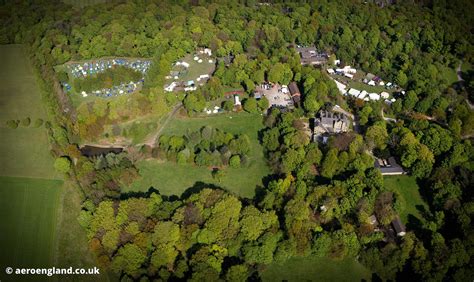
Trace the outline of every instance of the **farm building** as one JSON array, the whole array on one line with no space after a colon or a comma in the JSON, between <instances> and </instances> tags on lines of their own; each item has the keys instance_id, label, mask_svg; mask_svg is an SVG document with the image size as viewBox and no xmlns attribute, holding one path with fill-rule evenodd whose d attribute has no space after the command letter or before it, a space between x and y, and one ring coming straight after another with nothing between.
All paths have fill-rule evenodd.
<instances>
[{"instance_id":1,"label":"farm building","mask_svg":"<svg viewBox=\"0 0 474 282\"><path fill-rule=\"evenodd\" d=\"M378 223L377 219L375 215L372 215L368 218L369 224L374 226L378 225Z\"/></svg>"},{"instance_id":2,"label":"farm building","mask_svg":"<svg viewBox=\"0 0 474 282\"><path fill-rule=\"evenodd\" d=\"M239 106L241 105L240 98L238 95L234 95L234 106Z\"/></svg>"},{"instance_id":3,"label":"farm building","mask_svg":"<svg viewBox=\"0 0 474 282\"><path fill-rule=\"evenodd\" d=\"M291 96L293 100L295 105L297 105L300 103L301 95L300 91L296 83L297 82L291 82L289 85L289 91Z\"/></svg>"}]
</instances>

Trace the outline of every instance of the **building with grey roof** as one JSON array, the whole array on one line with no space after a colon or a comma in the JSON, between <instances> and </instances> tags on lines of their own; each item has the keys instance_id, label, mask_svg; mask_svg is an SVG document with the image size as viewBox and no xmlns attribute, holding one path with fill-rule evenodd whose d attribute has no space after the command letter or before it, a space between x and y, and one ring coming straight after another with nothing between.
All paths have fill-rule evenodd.
<instances>
[{"instance_id":1,"label":"building with grey roof","mask_svg":"<svg viewBox=\"0 0 474 282\"><path fill-rule=\"evenodd\" d=\"M327 53L323 52L318 52L315 47L297 47L296 49L299 54L300 54L301 58L301 64L304 65L321 65L327 63L329 57Z\"/></svg>"},{"instance_id":2,"label":"building with grey roof","mask_svg":"<svg viewBox=\"0 0 474 282\"><path fill-rule=\"evenodd\" d=\"M375 167L380 170L381 174L384 175L401 175L406 173L403 169L396 161L394 157L390 157L387 159L381 159L377 158L375 161Z\"/></svg>"}]
</instances>

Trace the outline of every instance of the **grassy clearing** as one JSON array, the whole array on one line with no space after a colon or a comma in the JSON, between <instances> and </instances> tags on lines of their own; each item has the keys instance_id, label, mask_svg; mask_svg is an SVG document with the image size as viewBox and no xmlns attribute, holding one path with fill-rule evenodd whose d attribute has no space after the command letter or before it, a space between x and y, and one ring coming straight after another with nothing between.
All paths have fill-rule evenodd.
<instances>
[{"instance_id":1,"label":"grassy clearing","mask_svg":"<svg viewBox=\"0 0 474 282\"><path fill-rule=\"evenodd\" d=\"M193 54L188 54L183 58L178 61L189 63L189 67L187 69L187 73L179 76L178 81L182 81L186 82L193 79L196 84L199 83L196 79L201 75L206 74L212 74L216 67L215 58L206 56L208 55L199 54L198 57L203 60L202 63L197 63L199 62L193 60L194 56ZM171 70L178 70L180 67L175 66ZM212 63L207 62L210 58L214 62ZM174 79L169 79L168 82L171 83Z\"/></svg>"},{"instance_id":2,"label":"grassy clearing","mask_svg":"<svg viewBox=\"0 0 474 282\"><path fill-rule=\"evenodd\" d=\"M449 85L456 83L458 81L457 77L456 70L451 68L442 66L441 69L441 71L442 77L446 79Z\"/></svg>"},{"instance_id":3,"label":"grassy clearing","mask_svg":"<svg viewBox=\"0 0 474 282\"><path fill-rule=\"evenodd\" d=\"M56 237L56 220L60 198L62 184L62 180L55 180L9 177L1 177L0 178L0 216L2 220L0 224L1 235L0 240L0 265L5 266L26 267L43 266L41 267L52 266L53 262L54 248L53 248Z\"/></svg>"},{"instance_id":4,"label":"grassy clearing","mask_svg":"<svg viewBox=\"0 0 474 282\"><path fill-rule=\"evenodd\" d=\"M399 176L384 176L384 183L386 188L392 191L397 192L401 195L402 206L402 212L399 214L403 222L407 222L410 214L420 220L424 220L419 210L420 207L426 210L429 209L427 205L423 200L419 192L419 188L414 177L406 175Z\"/></svg>"},{"instance_id":5,"label":"grassy clearing","mask_svg":"<svg viewBox=\"0 0 474 282\"><path fill-rule=\"evenodd\" d=\"M369 93L375 93L379 94L382 92L392 93L396 90L394 89L387 89L383 86L371 86L366 84L362 82L354 81L350 81L348 85L350 87L348 88L353 88L361 91L365 90L366 91Z\"/></svg>"},{"instance_id":6,"label":"grassy clearing","mask_svg":"<svg viewBox=\"0 0 474 282\"><path fill-rule=\"evenodd\" d=\"M371 275L370 271L355 260L348 258L341 261L334 261L328 258L306 257L300 257L296 258L293 258L282 265L276 264L272 264L265 270L261 274L262 280L271 282L278 281L334 281L360 281L363 279L370 281Z\"/></svg>"},{"instance_id":7,"label":"grassy clearing","mask_svg":"<svg viewBox=\"0 0 474 282\"><path fill-rule=\"evenodd\" d=\"M376 93L380 94L382 92L386 92L391 94L397 90L395 89L386 89L385 86L375 85L377 86L372 86L364 83L360 81L357 80L361 79L365 79L366 73L359 70L358 70L356 75L355 75L354 79L350 79L344 76L333 74L335 75L331 75L332 77L337 78L337 80L344 82L344 84L348 85L348 89L353 88L361 91L365 90L369 93Z\"/></svg>"},{"instance_id":8,"label":"grassy clearing","mask_svg":"<svg viewBox=\"0 0 474 282\"><path fill-rule=\"evenodd\" d=\"M162 162L155 160L148 160L140 162L138 165L142 178L134 183L129 187L125 189L125 192L134 191L146 191L151 187L158 189L162 194L169 195L180 195L188 188L192 187L198 182L217 185L245 197L253 197L257 185L262 185L262 178L270 173L263 155L263 149L258 140L258 131L263 128L261 116L244 113L234 114L224 114L202 118L174 118L163 130L162 134L177 135L183 135L187 130L195 131L206 125L226 131L235 134L247 134L251 142L251 150L249 154L249 163L247 167L238 169L228 168L225 169L226 174L220 182L212 178L211 169L206 167L200 167L192 165L181 165L169 162Z\"/></svg>"}]
</instances>

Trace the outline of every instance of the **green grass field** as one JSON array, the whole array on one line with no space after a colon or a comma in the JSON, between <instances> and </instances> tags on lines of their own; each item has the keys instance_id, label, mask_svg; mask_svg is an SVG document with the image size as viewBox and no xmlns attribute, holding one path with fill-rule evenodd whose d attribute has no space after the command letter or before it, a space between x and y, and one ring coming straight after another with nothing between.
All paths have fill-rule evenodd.
<instances>
[{"instance_id":1,"label":"green grass field","mask_svg":"<svg viewBox=\"0 0 474 282\"><path fill-rule=\"evenodd\" d=\"M419 192L419 187L414 177L405 175L399 176L384 176L384 183L386 188L392 191L396 191L401 194L402 200L402 206L403 210L400 215L402 221L406 223L410 214L420 220L424 220L423 219L417 207L424 207L427 211L428 207L427 205L423 200Z\"/></svg>"},{"instance_id":2,"label":"green grass field","mask_svg":"<svg viewBox=\"0 0 474 282\"><path fill-rule=\"evenodd\" d=\"M53 158L49 151L48 137L45 129L39 128L24 128L20 127L16 129L4 128L0 128L0 134L2 138L0 149L0 175L7 176L29 177L38 178L57 178L58 174L53 168Z\"/></svg>"},{"instance_id":3,"label":"green grass field","mask_svg":"<svg viewBox=\"0 0 474 282\"><path fill-rule=\"evenodd\" d=\"M30 178L8 177L0 176L0 216L2 219L1 227L0 248L2 254L0 257L0 265L4 266L27 267L53 265L54 244L56 239L56 220L57 216L62 184L61 180L36 179Z\"/></svg>"},{"instance_id":4,"label":"green grass field","mask_svg":"<svg viewBox=\"0 0 474 282\"><path fill-rule=\"evenodd\" d=\"M146 191L151 187L158 189L162 194L169 195L179 195L188 188L193 187L196 182L210 183L224 188L241 196L248 197L253 197L257 185L262 185L262 178L270 173L263 155L263 149L258 140L258 131L263 128L261 116L244 113L233 114L224 114L202 118L176 118L169 123L162 133L163 134L183 135L187 130L195 131L206 125L226 131L235 134L247 134L251 142L251 150L249 154L249 164L247 167L235 169L231 168L224 169L226 173L220 182L212 178L211 169L192 165L180 165L170 162L162 162L155 160L150 160L142 161L138 166L142 178L134 183L124 191Z\"/></svg>"},{"instance_id":5,"label":"green grass field","mask_svg":"<svg viewBox=\"0 0 474 282\"><path fill-rule=\"evenodd\" d=\"M32 124L28 127L19 126L16 130L6 127L5 122L11 119L22 119L28 117L33 121L37 118L41 118L45 119L45 112L41 104L41 95L34 76L32 68L27 58L25 51L21 45L0 45L0 60L3 66L0 70L0 83L3 87L0 90L0 133L2 137L0 147L0 175L7 176L54 178L58 176L52 167L53 163L53 159L49 152L49 144L46 130L43 128L34 128Z\"/></svg>"},{"instance_id":6,"label":"green grass field","mask_svg":"<svg viewBox=\"0 0 474 282\"><path fill-rule=\"evenodd\" d=\"M8 266L14 267L83 266L94 266L93 260L87 249L87 239L77 220L81 200L79 192L68 186L64 187L60 176L54 169L53 164L54 160L50 153L46 128L22 127L12 129L5 126L5 120L29 117L34 121L37 117L45 119L46 115L43 108L39 89L26 53L21 45L0 45L0 60L2 64L0 71L0 107L0 134L1 138L0 151L0 216L2 220L0 226L0 281L4 279L4 269ZM40 280L57 281L66 279L41 277ZM34 277L21 277L27 280L35 280Z\"/></svg>"},{"instance_id":7,"label":"green grass field","mask_svg":"<svg viewBox=\"0 0 474 282\"><path fill-rule=\"evenodd\" d=\"M41 102L41 95L36 83L32 68L28 60L27 54L21 45L0 45L0 62L2 62L2 68L0 68L0 80L1 84L0 91L0 122L3 127L7 119L20 119L28 116L33 120L36 118L42 118L46 115L42 107L37 107Z\"/></svg>"},{"instance_id":8,"label":"green grass field","mask_svg":"<svg viewBox=\"0 0 474 282\"><path fill-rule=\"evenodd\" d=\"M298 258L293 258L281 265L276 263L272 264L265 270L261 272L263 282L290 281L298 282L303 281L333 281L337 282L346 281L360 281L363 279L370 282L371 272L355 260L350 258L339 261L334 261L328 258L306 257L296 257Z\"/></svg>"}]
</instances>

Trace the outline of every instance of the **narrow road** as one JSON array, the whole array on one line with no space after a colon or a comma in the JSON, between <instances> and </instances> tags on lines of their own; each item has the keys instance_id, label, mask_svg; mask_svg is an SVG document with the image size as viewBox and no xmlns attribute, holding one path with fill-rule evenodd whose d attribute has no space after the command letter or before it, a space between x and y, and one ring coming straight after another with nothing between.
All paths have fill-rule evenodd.
<instances>
[{"instance_id":1,"label":"narrow road","mask_svg":"<svg viewBox=\"0 0 474 282\"><path fill-rule=\"evenodd\" d=\"M461 75L462 75L462 65L463 61L461 59L460 62L456 70L458 82L460 82L462 88L463 86L464 88L464 80ZM467 104L471 110L474 110L474 105L470 103L469 99L467 97L465 100Z\"/></svg>"},{"instance_id":2,"label":"narrow road","mask_svg":"<svg viewBox=\"0 0 474 282\"><path fill-rule=\"evenodd\" d=\"M457 74L458 81L464 81L461 76L462 72L462 60L461 60L456 70Z\"/></svg>"},{"instance_id":3,"label":"narrow road","mask_svg":"<svg viewBox=\"0 0 474 282\"><path fill-rule=\"evenodd\" d=\"M155 144L157 138L158 138L162 131L166 126L169 122L175 115L182 106L182 103L178 103L168 115L166 119L163 123L158 131L154 134L145 140L143 144L137 144L140 145L147 145L151 147L153 147Z\"/></svg>"}]
</instances>

